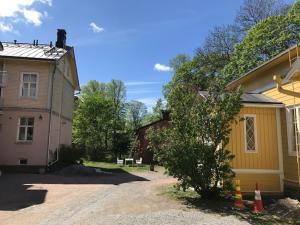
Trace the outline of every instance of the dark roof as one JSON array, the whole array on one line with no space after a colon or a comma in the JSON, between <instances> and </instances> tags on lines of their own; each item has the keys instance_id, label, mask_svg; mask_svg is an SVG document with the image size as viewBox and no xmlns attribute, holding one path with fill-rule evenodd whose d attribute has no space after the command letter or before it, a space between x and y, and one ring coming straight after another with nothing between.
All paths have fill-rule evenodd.
<instances>
[{"instance_id":1,"label":"dark roof","mask_svg":"<svg viewBox=\"0 0 300 225\"><path fill-rule=\"evenodd\" d=\"M35 45L27 43L16 43L2 42L3 48L4 49L0 51L0 57L17 58L27 59L46 60L57 60L67 53L67 50L62 48L58 48L54 46L51 47L50 45L41 44Z\"/></svg>"},{"instance_id":2,"label":"dark roof","mask_svg":"<svg viewBox=\"0 0 300 225\"><path fill-rule=\"evenodd\" d=\"M252 93L243 93L241 97L241 102L244 103L248 103L265 104L282 104L282 102L276 100L266 96L262 94ZM198 93L204 97L207 97L208 95L208 91L201 91Z\"/></svg>"}]
</instances>

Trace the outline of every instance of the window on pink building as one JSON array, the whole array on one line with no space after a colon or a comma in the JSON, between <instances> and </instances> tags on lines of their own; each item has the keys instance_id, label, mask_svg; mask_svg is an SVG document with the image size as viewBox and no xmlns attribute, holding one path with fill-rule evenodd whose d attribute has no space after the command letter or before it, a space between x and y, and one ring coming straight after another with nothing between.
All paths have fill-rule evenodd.
<instances>
[{"instance_id":1,"label":"window on pink building","mask_svg":"<svg viewBox=\"0 0 300 225\"><path fill-rule=\"evenodd\" d=\"M22 117L19 119L18 136L18 140L21 141L32 141L33 139L34 122L34 118L32 117L28 118L26 117Z\"/></svg>"}]
</instances>

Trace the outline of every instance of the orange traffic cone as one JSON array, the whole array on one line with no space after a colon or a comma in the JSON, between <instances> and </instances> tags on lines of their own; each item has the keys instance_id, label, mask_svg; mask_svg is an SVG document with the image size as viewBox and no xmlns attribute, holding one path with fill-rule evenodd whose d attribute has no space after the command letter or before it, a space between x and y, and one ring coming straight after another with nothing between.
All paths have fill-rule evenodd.
<instances>
[{"instance_id":1,"label":"orange traffic cone","mask_svg":"<svg viewBox=\"0 0 300 225\"><path fill-rule=\"evenodd\" d=\"M236 180L236 185L235 200L234 207L237 209L241 209L241 210L245 208L242 198L242 196L240 186L240 180Z\"/></svg>"},{"instance_id":2,"label":"orange traffic cone","mask_svg":"<svg viewBox=\"0 0 300 225\"><path fill-rule=\"evenodd\" d=\"M263 204L259 188L258 187L258 183L256 183L255 198L253 210L253 213L260 213L264 211Z\"/></svg>"}]
</instances>

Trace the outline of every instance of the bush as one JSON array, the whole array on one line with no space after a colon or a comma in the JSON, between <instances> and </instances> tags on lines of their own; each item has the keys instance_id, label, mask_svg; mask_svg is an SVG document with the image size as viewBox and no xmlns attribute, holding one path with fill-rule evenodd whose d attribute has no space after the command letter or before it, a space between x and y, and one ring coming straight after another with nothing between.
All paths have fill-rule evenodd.
<instances>
[{"instance_id":1,"label":"bush","mask_svg":"<svg viewBox=\"0 0 300 225\"><path fill-rule=\"evenodd\" d=\"M80 147L77 147L73 145L69 146L65 145L61 145L59 155L59 164L64 165L69 165L78 163L78 160L79 162L82 156L83 158L84 152Z\"/></svg>"}]
</instances>

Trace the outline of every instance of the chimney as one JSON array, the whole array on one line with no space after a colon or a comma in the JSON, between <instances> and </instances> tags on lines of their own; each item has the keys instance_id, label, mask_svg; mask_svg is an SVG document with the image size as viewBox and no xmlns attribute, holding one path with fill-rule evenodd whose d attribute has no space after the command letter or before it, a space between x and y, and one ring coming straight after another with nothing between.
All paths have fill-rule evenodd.
<instances>
[{"instance_id":1,"label":"chimney","mask_svg":"<svg viewBox=\"0 0 300 225\"><path fill-rule=\"evenodd\" d=\"M59 48L66 48L66 31L63 29L58 29L57 32L57 36L56 47Z\"/></svg>"},{"instance_id":2,"label":"chimney","mask_svg":"<svg viewBox=\"0 0 300 225\"><path fill-rule=\"evenodd\" d=\"M170 120L170 111L168 110L161 110L162 115L162 119L168 121Z\"/></svg>"}]
</instances>

